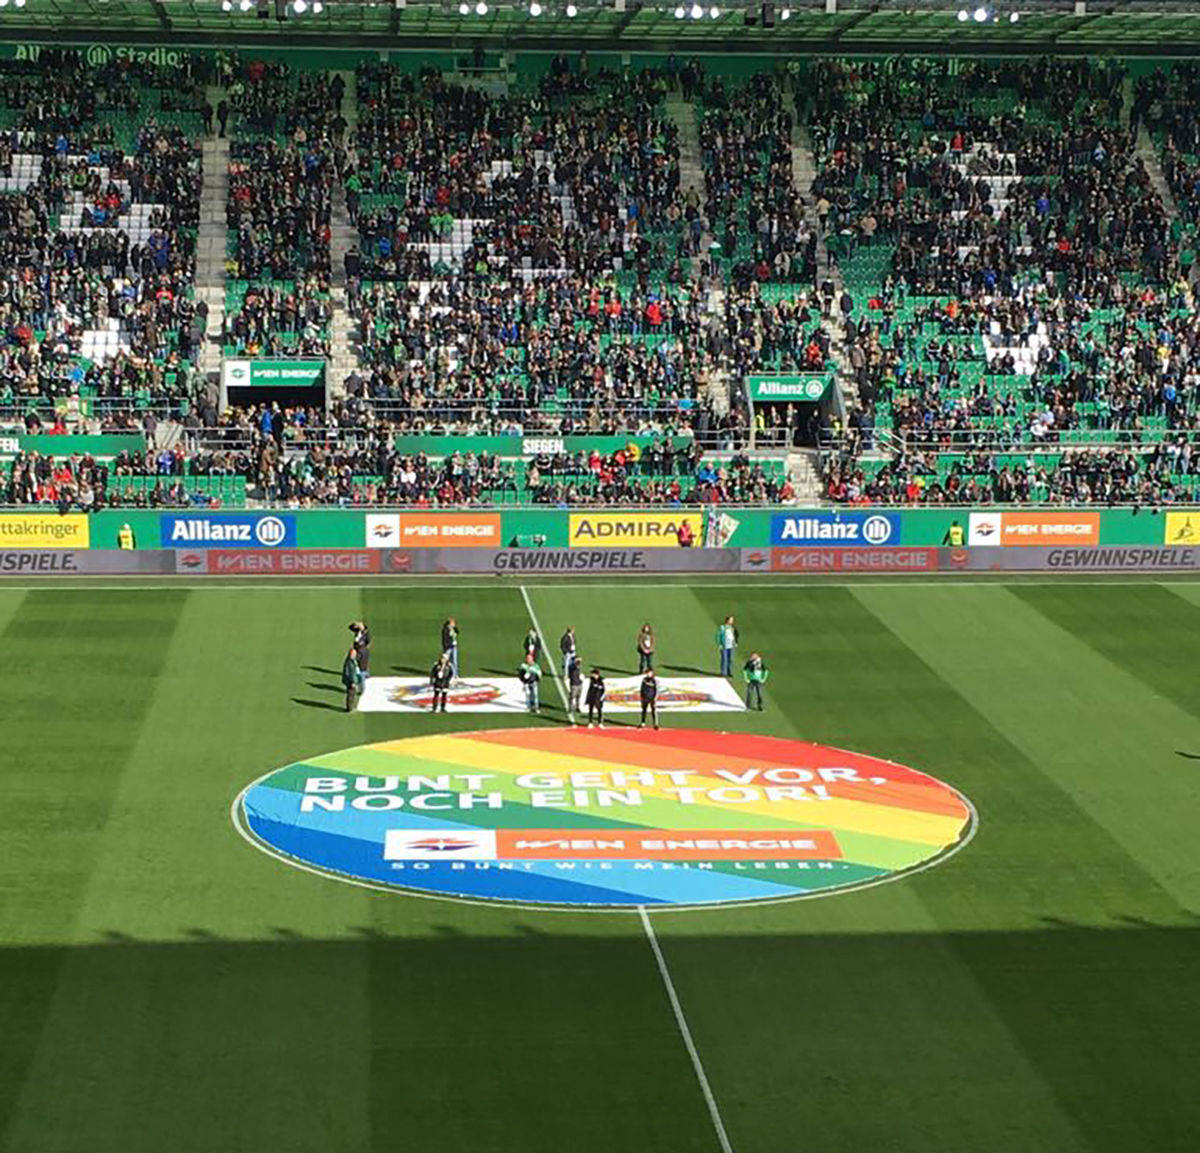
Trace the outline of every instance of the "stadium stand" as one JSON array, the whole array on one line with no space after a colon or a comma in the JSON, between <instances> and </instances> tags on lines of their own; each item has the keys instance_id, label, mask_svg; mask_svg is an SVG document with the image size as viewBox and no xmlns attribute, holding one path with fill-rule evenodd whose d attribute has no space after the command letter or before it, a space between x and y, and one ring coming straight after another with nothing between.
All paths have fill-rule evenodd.
<instances>
[{"instance_id":1,"label":"stadium stand","mask_svg":"<svg viewBox=\"0 0 1200 1153\"><path fill-rule=\"evenodd\" d=\"M396 435L693 436L710 458L821 441L821 496L832 501L1175 501L1189 494L1198 350L1192 338L1200 69L1180 64L1150 70L1129 85L1120 63L1087 59L808 61L801 72L711 76L698 66L587 71L560 58L498 91L415 64L362 62L352 78L353 127L341 74L226 56L217 69L230 120L224 355L328 358L336 308L330 234L342 196L357 242L344 263L355 370L320 412L302 406L219 409L196 369L206 319L194 293L205 75L125 60L90 68L77 53L47 51L37 61L0 62L0 313L8 337L0 354L0 418L87 421L94 431L151 430L160 419L179 420L187 459L202 471L215 452L234 454L241 485L215 499L557 503L770 500L792 489L779 456L658 474L617 464L545 468L531 458L431 457L420 467L389 446ZM748 406L746 380L755 375L812 380L828 403ZM813 187L800 187L797 140L812 140ZM670 110L681 93L698 111L690 140ZM43 464L36 485L13 466L9 492L48 492ZM703 177L702 194L681 181L689 147Z\"/></svg>"},{"instance_id":2,"label":"stadium stand","mask_svg":"<svg viewBox=\"0 0 1200 1153\"><path fill-rule=\"evenodd\" d=\"M226 355L325 356L330 352L330 255L331 191L337 176L339 144L347 126L340 114L341 88L325 73L299 73L285 64L248 63L229 89L235 123L230 151L228 212L229 248L225 332Z\"/></svg>"},{"instance_id":3,"label":"stadium stand","mask_svg":"<svg viewBox=\"0 0 1200 1153\"><path fill-rule=\"evenodd\" d=\"M1170 452L1170 433L1192 427L1191 290L1180 263L1179 239L1121 114L1122 69L1113 63L1044 60L1037 62L911 62L893 67L826 62L818 67L810 118L822 165L815 188L830 250L839 261L846 288L838 305L860 404L825 464L826 495L833 499L970 500L1171 499L1178 486L1163 477L1158 455ZM859 463L863 450L892 456Z\"/></svg>"},{"instance_id":4,"label":"stadium stand","mask_svg":"<svg viewBox=\"0 0 1200 1153\"><path fill-rule=\"evenodd\" d=\"M125 410L187 412L196 394L195 361L205 319L193 296L199 177L197 87L190 76L131 61L89 68L77 53L46 50L34 61L0 61L0 317L7 337L0 353L0 417L17 418L31 407L70 402L76 411L103 416Z\"/></svg>"}]
</instances>

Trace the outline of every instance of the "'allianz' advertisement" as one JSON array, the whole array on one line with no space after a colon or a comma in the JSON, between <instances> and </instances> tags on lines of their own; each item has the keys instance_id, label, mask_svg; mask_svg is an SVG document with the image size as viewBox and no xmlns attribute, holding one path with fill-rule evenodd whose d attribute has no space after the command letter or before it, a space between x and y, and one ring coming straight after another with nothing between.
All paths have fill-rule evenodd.
<instances>
[{"instance_id":1,"label":"'allianz' advertisement","mask_svg":"<svg viewBox=\"0 0 1200 1153\"><path fill-rule=\"evenodd\" d=\"M296 519L293 515L257 514L181 514L163 514L160 519L161 548L231 548L236 549L296 547Z\"/></svg>"},{"instance_id":2,"label":"'allianz' advertisement","mask_svg":"<svg viewBox=\"0 0 1200 1153\"><path fill-rule=\"evenodd\" d=\"M876 547L900 543L901 515L894 513L822 511L817 510L801 510L773 516L771 524L771 543L778 546L821 545Z\"/></svg>"}]
</instances>

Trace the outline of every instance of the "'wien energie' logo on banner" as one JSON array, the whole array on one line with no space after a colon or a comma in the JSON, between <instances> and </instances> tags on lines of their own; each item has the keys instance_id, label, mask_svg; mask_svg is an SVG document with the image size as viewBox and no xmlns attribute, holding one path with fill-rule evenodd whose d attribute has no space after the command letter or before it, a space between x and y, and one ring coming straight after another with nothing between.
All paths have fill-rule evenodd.
<instances>
[{"instance_id":1,"label":"'wien energie' logo on banner","mask_svg":"<svg viewBox=\"0 0 1200 1153\"><path fill-rule=\"evenodd\" d=\"M273 771L246 788L234 804L234 820L247 840L285 862L356 884L447 898L590 908L712 906L818 896L877 883L929 865L958 850L975 831L975 810L957 790L925 774L881 759L805 742L713 731L599 732L537 728L442 734L381 742L314 757Z\"/></svg>"}]
</instances>

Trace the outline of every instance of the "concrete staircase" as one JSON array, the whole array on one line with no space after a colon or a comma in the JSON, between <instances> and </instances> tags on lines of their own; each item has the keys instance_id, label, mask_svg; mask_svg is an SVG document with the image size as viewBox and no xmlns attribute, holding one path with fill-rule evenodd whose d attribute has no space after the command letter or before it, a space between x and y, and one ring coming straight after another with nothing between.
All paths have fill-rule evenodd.
<instances>
[{"instance_id":1,"label":"concrete staircase","mask_svg":"<svg viewBox=\"0 0 1200 1153\"><path fill-rule=\"evenodd\" d=\"M680 157L680 177L681 191L685 194L692 188L699 194L703 226L700 247L700 256L693 258L693 270L698 273L700 260L708 254L712 240L709 222L704 214L706 193L699 138L699 126L694 105L684 100L677 91L669 95L666 102L666 112L678 129Z\"/></svg>"},{"instance_id":2,"label":"concrete staircase","mask_svg":"<svg viewBox=\"0 0 1200 1153\"><path fill-rule=\"evenodd\" d=\"M784 97L784 108L791 114L793 125L791 155L793 184L804 205L806 218L817 233L817 262L819 275L825 273L829 266L829 256L824 236L818 225L815 203L810 191L817 172L811 141L807 128L802 119L802 108L797 104L794 94L789 92Z\"/></svg>"},{"instance_id":3,"label":"concrete staircase","mask_svg":"<svg viewBox=\"0 0 1200 1153\"><path fill-rule=\"evenodd\" d=\"M1176 221L1179 217L1179 209L1162 168L1152 139L1146 128L1141 128L1136 144L1136 154L1143 163L1149 176L1151 184L1160 199L1169 218Z\"/></svg>"},{"instance_id":4,"label":"concrete staircase","mask_svg":"<svg viewBox=\"0 0 1200 1153\"><path fill-rule=\"evenodd\" d=\"M791 154L793 183L805 209L805 216L817 234L817 254L818 280L828 277L835 286L835 302L844 290L844 282L839 267L830 260L824 235L818 223L815 200L811 194L812 183L818 174L810 136L793 93L785 95L785 107L792 113L793 127ZM859 405L857 386L847 353L844 333L838 320L830 321L831 335L831 353L837 368L837 382L847 411ZM841 315L834 307L835 318Z\"/></svg>"},{"instance_id":5,"label":"concrete staircase","mask_svg":"<svg viewBox=\"0 0 1200 1153\"><path fill-rule=\"evenodd\" d=\"M219 385L222 337L224 324L226 281L226 206L228 187L229 140L210 136L202 143L202 185L197 248L196 294L208 307L206 335L200 354L199 368L214 394ZM215 104L219 96L209 98Z\"/></svg>"},{"instance_id":6,"label":"concrete staircase","mask_svg":"<svg viewBox=\"0 0 1200 1153\"><path fill-rule=\"evenodd\" d=\"M330 254L331 262L331 358L329 367L327 396L331 399L345 395L345 378L354 371L357 362L354 347L354 325L346 290L345 255L358 239L357 230L350 218L343 185L339 180L332 193ZM346 136L348 141L353 141L358 121L357 91L353 71L345 71L340 74L346 86L341 111L348 125Z\"/></svg>"},{"instance_id":7,"label":"concrete staircase","mask_svg":"<svg viewBox=\"0 0 1200 1153\"><path fill-rule=\"evenodd\" d=\"M819 452L815 449L797 449L790 452L787 457L787 470L799 502L805 504L817 503L822 499L823 491L819 467Z\"/></svg>"}]
</instances>

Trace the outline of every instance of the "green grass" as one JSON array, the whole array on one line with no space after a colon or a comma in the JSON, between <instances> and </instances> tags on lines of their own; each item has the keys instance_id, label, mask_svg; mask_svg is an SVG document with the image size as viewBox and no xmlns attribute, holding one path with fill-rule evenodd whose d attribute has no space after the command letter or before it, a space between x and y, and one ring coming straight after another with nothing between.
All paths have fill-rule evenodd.
<instances>
[{"instance_id":1,"label":"green grass","mask_svg":"<svg viewBox=\"0 0 1200 1153\"><path fill-rule=\"evenodd\" d=\"M341 713L335 675L352 617L372 622L374 673L428 668L445 615L461 620L464 673L513 670L529 619L519 586L497 582L84 587L0 588L0 1151L214 1153L218 1150L522 1153L710 1153L720 1146L650 948L637 916L475 906L368 891L288 868L242 842L230 822L229 804L248 781L306 755L441 727L463 730L525 721L451 714L446 719ZM730 611L773 666L766 713L688 719L688 723L822 741L911 764L962 789L981 814L975 841L939 867L874 889L788 904L653 915L653 923L735 1153L988 1151L1079 1153L1191 1150L1200 1124L1194 1044L1200 1027L1200 691L1193 671L1200 640L1200 583L766 583L761 581L545 583L526 587L550 644L572 622L586 661L632 671L636 625L655 622L662 667L714 672L713 628ZM547 681L545 724L562 723L556 688Z\"/></svg>"}]
</instances>

